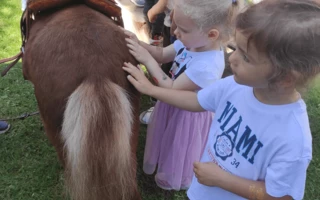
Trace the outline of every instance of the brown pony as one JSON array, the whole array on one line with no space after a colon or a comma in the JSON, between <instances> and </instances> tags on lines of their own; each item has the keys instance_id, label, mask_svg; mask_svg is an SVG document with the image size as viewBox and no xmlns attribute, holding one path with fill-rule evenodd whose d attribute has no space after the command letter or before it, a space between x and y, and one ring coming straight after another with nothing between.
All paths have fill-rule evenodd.
<instances>
[{"instance_id":1,"label":"brown pony","mask_svg":"<svg viewBox=\"0 0 320 200\"><path fill-rule=\"evenodd\" d=\"M123 31L108 17L82 3L77 3L44 12L37 13L35 19L31 24L28 34L28 39L25 45L23 57L23 74L25 78L33 83L36 98L46 134L58 153L59 158L65 168L65 178L72 199L79 200L140 200L136 180L136 151L139 126L138 116L140 95L129 83L122 68L124 62L131 62L137 64L136 60L131 56L126 46Z\"/></svg>"}]
</instances>

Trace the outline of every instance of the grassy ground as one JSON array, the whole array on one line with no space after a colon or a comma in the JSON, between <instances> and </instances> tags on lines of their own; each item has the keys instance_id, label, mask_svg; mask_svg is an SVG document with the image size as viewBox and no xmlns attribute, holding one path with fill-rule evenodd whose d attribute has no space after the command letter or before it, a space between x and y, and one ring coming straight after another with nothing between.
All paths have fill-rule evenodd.
<instances>
[{"instance_id":1,"label":"grassy ground","mask_svg":"<svg viewBox=\"0 0 320 200\"><path fill-rule=\"evenodd\" d=\"M22 121L17 121L11 122L12 127L9 133L0 136L0 200L61 200L65 199L63 187L63 180L62 169L57 160L55 152L45 136L39 117L35 116ZM32 85L28 82L23 80L21 68L21 62L10 71L8 75L0 79L0 118L8 116L16 116L25 112L29 112L37 110L36 102L33 93ZM313 160L309 168L306 189L305 200L320 200L320 91L320 81L318 81L316 86L314 86L306 97L313 136ZM20 7L20 0L0 0L0 59L14 55L19 51L20 43L19 21L21 12ZM153 182L153 178L144 175L141 170L146 127L141 125L140 143L138 151L138 159L139 165L138 178L141 194L144 200L158 200L163 199L162 192ZM142 106L142 110L151 106L147 97L143 97ZM175 200L182 200L185 192L175 193ZM1 64L0 68L1 70L5 67Z\"/></svg>"}]
</instances>

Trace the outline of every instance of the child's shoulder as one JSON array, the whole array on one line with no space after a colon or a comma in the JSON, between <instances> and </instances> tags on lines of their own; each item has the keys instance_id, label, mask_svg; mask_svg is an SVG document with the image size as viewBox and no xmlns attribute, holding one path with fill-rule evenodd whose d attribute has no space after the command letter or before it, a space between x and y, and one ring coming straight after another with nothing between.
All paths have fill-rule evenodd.
<instances>
[{"instance_id":1,"label":"child's shoulder","mask_svg":"<svg viewBox=\"0 0 320 200\"><path fill-rule=\"evenodd\" d=\"M230 75L230 76L225 77L219 80L220 87L226 88L230 93L234 93L236 91L240 91L247 90L251 87L244 85L242 85L236 82L234 78L234 75Z\"/></svg>"},{"instance_id":2,"label":"child's shoulder","mask_svg":"<svg viewBox=\"0 0 320 200\"><path fill-rule=\"evenodd\" d=\"M185 48L185 47L182 42L178 39L174 41L173 45L175 50L177 51L181 49Z\"/></svg>"},{"instance_id":3,"label":"child's shoulder","mask_svg":"<svg viewBox=\"0 0 320 200\"><path fill-rule=\"evenodd\" d=\"M309 121L306 106L303 100L301 98L297 104L297 108L292 112L293 118L292 123L290 128L292 132L288 134L288 138L289 140L293 134L295 142L292 142L292 146L295 148L299 145L301 149L301 157L307 156L310 155L311 157L312 138Z\"/></svg>"},{"instance_id":4,"label":"child's shoulder","mask_svg":"<svg viewBox=\"0 0 320 200\"><path fill-rule=\"evenodd\" d=\"M243 97L244 91L248 90L248 86L238 84L234 79L234 76L232 75L218 80L205 89L204 87L203 93L207 93L207 95L212 96L215 98L219 95L219 99L224 99L228 98L237 99L243 99Z\"/></svg>"},{"instance_id":5,"label":"child's shoulder","mask_svg":"<svg viewBox=\"0 0 320 200\"><path fill-rule=\"evenodd\" d=\"M203 66L203 67L206 66L206 67L210 72L211 70L218 71L216 70L221 71L221 77L225 67L225 63L224 52L222 51L207 51L203 52L198 52L194 54L190 54L192 57L192 59L190 63L188 64L193 65L195 65L196 68Z\"/></svg>"},{"instance_id":6,"label":"child's shoulder","mask_svg":"<svg viewBox=\"0 0 320 200\"><path fill-rule=\"evenodd\" d=\"M282 155L286 155L282 158L285 160L293 161L299 158L308 157L312 157L312 137L308 117L306 107L304 102L302 99L297 102L291 105L291 111L281 113L281 111L279 108L279 112L274 114L274 123L273 129L274 133L273 146Z\"/></svg>"}]
</instances>

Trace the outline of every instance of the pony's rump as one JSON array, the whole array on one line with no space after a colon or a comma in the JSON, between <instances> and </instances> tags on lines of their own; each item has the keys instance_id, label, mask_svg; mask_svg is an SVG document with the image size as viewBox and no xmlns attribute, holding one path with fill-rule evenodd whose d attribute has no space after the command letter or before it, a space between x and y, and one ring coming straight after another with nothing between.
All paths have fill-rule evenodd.
<instances>
[{"instance_id":1,"label":"pony's rump","mask_svg":"<svg viewBox=\"0 0 320 200\"><path fill-rule=\"evenodd\" d=\"M33 83L40 113L48 138L55 148L61 161L65 168L66 182L72 199L77 200L136 200L140 199L137 188L136 177L136 151L139 129L139 103L140 95L128 81L122 67L124 62L130 62L136 65L137 61L131 56L126 45L124 33L115 23L112 19L84 4L75 4L58 9L37 13L35 20L31 23L28 40L24 48L23 65L24 77Z\"/></svg>"}]
</instances>

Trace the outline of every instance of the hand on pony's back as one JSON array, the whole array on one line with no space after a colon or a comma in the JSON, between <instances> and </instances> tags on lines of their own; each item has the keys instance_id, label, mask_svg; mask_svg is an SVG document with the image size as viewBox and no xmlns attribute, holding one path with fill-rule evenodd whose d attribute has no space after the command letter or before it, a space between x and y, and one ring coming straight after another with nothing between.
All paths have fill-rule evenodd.
<instances>
[{"instance_id":1,"label":"hand on pony's back","mask_svg":"<svg viewBox=\"0 0 320 200\"><path fill-rule=\"evenodd\" d=\"M149 81L145 75L144 71L142 69L139 64L137 67L133 65L130 63L124 63L123 70L124 70L129 73L128 77L127 77L131 84L140 92L144 94L150 95L150 94L152 90L155 86Z\"/></svg>"}]
</instances>

